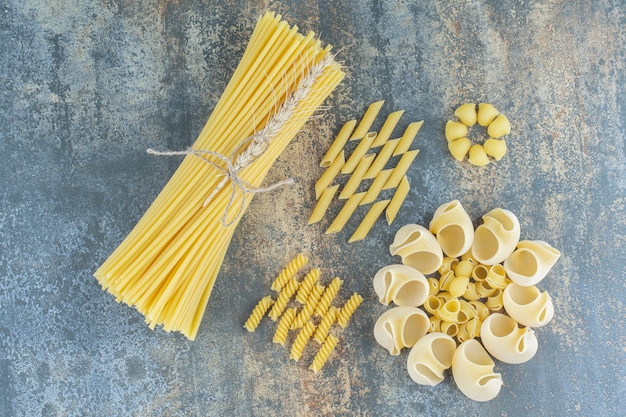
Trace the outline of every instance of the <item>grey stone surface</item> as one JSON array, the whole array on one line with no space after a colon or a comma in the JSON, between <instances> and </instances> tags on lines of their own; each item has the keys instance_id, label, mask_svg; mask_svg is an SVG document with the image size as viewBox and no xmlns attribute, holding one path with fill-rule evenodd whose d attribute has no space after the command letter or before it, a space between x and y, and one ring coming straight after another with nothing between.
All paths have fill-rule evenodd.
<instances>
[{"instance_id":1,"label":"grey stone surface","mask_svg":"<svg viewBox=\"0 0 626 417\"><path fill-rule=\"evenodd\" d=\"M0 1L0 416L181 416L318 415L617 416L626 408L625 250L626 246L625 84L626 7L621 0L545 1L256 1ZM276 163L267 180L295 176L297 185L256 197L235 234L196 340L147 328L140 314L103 292L91 274L133 226L177 167L178 160L146 155L145 148L180 149L192 144L235 68L258 16L267 9L282 13L291 24L318 32L339 50L349 76L327 102L332 107L322 118L311 121ZM540 345L537 357L523 365L496 364L505 382L499 397L488 403L472 403L457 390L451 378L433 389L413 384L405 369L406 354L391 358L372 338L373 323L386 307L377 303L370 280L380 267L397 261L386 250L398 228L409 222L427 224L437 206L458 198L474 220L493 207L507 207L520 217L523 238L547 240L564 254L540 287L552 293L556 310L555 321L537 331ZM385 98L384 112L406 109L400 128L415 120L425 120L416 145L422 149L409 174L412 190L394 226L378 223L367 240L347 245L355 220L338 236L322 233L329 220L307 228L306 221L314 203L313 184L321 172L317 163L344 120L360 117L368 103ZM265 322L251 335L241 325L283 264L301 250L326 274L345 278L343 294L358 290L366 301L345 332L330 363L318 376L289 359L284 348L271 343L273 325ZM447 151L442 129L457 105L467 102L490 101L507 114L514 125L505 159L480 169L452 160Z\"/></svg>"}]
</instances>

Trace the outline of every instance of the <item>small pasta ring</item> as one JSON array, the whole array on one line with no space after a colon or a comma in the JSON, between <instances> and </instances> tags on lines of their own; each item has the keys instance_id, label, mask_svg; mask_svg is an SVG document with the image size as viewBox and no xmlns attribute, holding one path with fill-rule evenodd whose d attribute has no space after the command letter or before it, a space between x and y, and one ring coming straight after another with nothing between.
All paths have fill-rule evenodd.
<instances>
[{"instance_id":1,"label":"small pasta ring","mask_svg":"<svg viewBox=\"0 0 626 417\"><path fill-rule=\"evenodd\" d=\"M503 137L511 132L511 127L508 118L489 103L480 103L476 105L472 103L467 103L459 106L454 113L458 121L451 120L446 123L445 130L445 135L448 142L448 147L451 154L456 160L461 161L469 154L467 161L474 165L483 166L489 164L492 160L499 161L506 154L507 146ZM486 127L488 138L482 143L474 143L468 136L470 127L476 124Z\"/></svg>"}]
</instances>

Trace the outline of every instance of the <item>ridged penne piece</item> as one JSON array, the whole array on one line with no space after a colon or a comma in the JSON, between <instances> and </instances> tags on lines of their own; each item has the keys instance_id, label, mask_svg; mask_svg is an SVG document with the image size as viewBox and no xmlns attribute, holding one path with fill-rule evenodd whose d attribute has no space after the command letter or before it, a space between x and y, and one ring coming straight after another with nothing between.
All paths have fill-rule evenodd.
<instances>
[{"instance_id":1,"label":"ridged penne piece","mask_svg":"<svg viewBox=\"0 0 626 417\"><path fill-rule=\"evenodd\" d=\"M341 169L341 174L351 174L355 169L362 158L367 152L371 147L371 145L376 137L376 132L369 132L360 142L351 154L344 164Z\"/></svg>"},{"instance_id":2,"label":"ridged penne piece","mask_svg":"<svg viewBox=\"0 0 626 417\"><path fill-rule=\"evenodd\" d=\"M364 239L368 234L371 229L375 223L387 206L391 200L388 199L377 202L372 205L367 213L349 240L349 243L355 242Z\"/></svg>"},{"instance_id":3,"label":"ridged penne piece","mask_svg":"<svg viewBox=\"0 0 626 417\"><path fill-rule=\"evenodd\" d=\"M318 283L313 287L306 303L303 307L299 312L293 322L291 328L296 329L301 328L312 316L323 293L326 288L322 285Z\"/></svg>"},{"instance_id":4,"label":"ridged penne piece","mask_svg":"<svg viewBox=\"0 0 626 417\"><path fill-rule=\"evenodd\" d=\"M399 139L394 139L386 142L382 148L377 155L376 158L368 169L363 178L366 179L371 179L376 177L383 169L391 157L394 150L399 142Z\"/></svg>"},{"instance_id":5,"label":"ridged penne piece","mask_svg":"<svg viewBox=\"0 0 626 417\"><path fill-rule=\"evenodd\" d=\"M339 277L335 277L328 285L324 291L318 302L316 306L315 313L318 316L324 316L329 308L332 302L335 298L343 282Z\"/></svg>"},{"instance_id":6,"label":"ridged penne piece","mask_svg":"<svg viewBox=\"0 0 626 417\"><path fill-rule=\"evenodd\" d=\"M375 119L378 114L384 103L384 100L380 100L369 105L365 113L360 121L358 126L355 131L351 134L350 140L354 140L362 138L367 134Z\"/></svg>"},{"instance_id":7,"label":"ridged penne piece","mask_svg":"<svg viewBox=\"0 0 626 417\"><path fill-rule=\"evenodd\" d=\"M287 265L275 279L271 286L271 289L278 292L282 290L283 286L293 277L294 277L301 268L308 263L308 258L302 253L300 253Z\"/></svg>"},{"instance_id":8,"label":"ridged penne piece","mask_svg":"<svg viewBox=\"0 0 626 417\"><path fill-rule=\"evenodd\" d=\"M272 297L268 295L268 296L262 298L256 305L253 310L251 314L245 323L243 327L247 329L250 332L254 332L258 326L262 318L266 313L272 304L274 303Z\"/></svg>"},{"instance_id":9,"label":"ridged penne piece","mask_svg":"<svg viewBox=\"0 0 626 417\"><path fill-rule=\"evenodd\" d=\"M322 344L327 337L331 327L335 322L337 318L339 311L337 307L331 305L322 319L317 327L313 337L318 343Z\"/></svg>"},{"instance_id":10,"label":"ridged penne piece","mask_svg":"<svg viewBox=\"0 0 626 417\"><path fill-rule=\"evenodd\" d=\"M327 211L339 187L339 184L331 187L327 188L323 191L314 208L310 216L308 221L308 225L310 225L319 222L323 217Z\"/></svg>"},{"instance_id":11,"label":"ridged penne piece","mask_svg":"<svg viewBox=\"0 0 626 417\"><path fill-rule=\"evenodd\" d=\"M320 198L322 193L327 187L331 185L334 180L341 170L345 163L345 155L344 151L341 151L316 182L315 187L316 199Z\"/></svg>"},{"instance_id":12,"label":"ridged penne piece","mask_svg":"<svg viewBox=\"0 0 626 417\"><path fill-rule=\"evenodd\" d=\"M338 198L341 199L346 199L353 195L357 190L362 180L365 173L368 169L374 160L376 156L375 154L369 154L364 156L358 164L356 168L347 182L344 186Z\"/></svg>"},{"instance_id":13,"label":"ridged penne piece","mask_svg":"<svg viewBox=\"0 0 626 417\"><path fill-rule=\"evenodd\" d=\"M320 268L314 268L305 276L301 282L295 297L296 301L300 302L301 304L305 304L308 298L311 291L315 284L319 280L320 274Z\"/></svg>"},{"instance_id":14,"label":"ridged penne piece","mask_svg":"<svg viewBox=\"0 0 626 417\"><path fill-rule=\"evenodd\" d=\"M383 188L384 189L396 188L408 170L413 161L419 152L419 150L414 150L404 153L402 156L396 167L394 168L392 173L389 179L385 184Z\"/></svg>"},{"instance_id":15,"label":"ridged penne piece","mask_svg":"<svg viewBox=\"0 0 626 417\"><path fill-rule=\"evenodd\" d=\"M325 233L327 234L336 233L342 230L345 225L358 206L361 200L365 194L365 192L360 192L362 193L353 194L346 202L334 220L328 228Z\"/></svg>"},{"instance_id":16,"label":"ridged penne piece","mask_svg":"<svg viewBox=\"0 0 626 417\"><path fill-rule=\"evenodd\" d=\"M408 125L399 142L393 152L393 156L401 155L407 152L412 144L418 132L422 126L424 122L419 120L418 122L414 122Z\"/></svg>"},{"instance_id":17,"label":"ridged penne piece","mask_svg":"<svg viewBox=\"0 0 626 417\"><path fill-rule=\"evenodd\" d=\"M284 346L292 323L296 315L296 308L289 308L285 310L278 324L273 338L273 342L280 344Z\"/></svg>"},{"instance_id":18,"label":"ridged penne piece","mask_svg":"<svg viewBox=\"0 0 626 417\"><path fill-rule=\"evenodd\" d=\"M389 204L386 209L386 219L388 226L394 221L410 190L410 185L407 177L405 174L400 182Z\"/></svg>"},{"instance_id":19,"label":"ridged penne piece","mask_svg":"<svg viewBox=\"0 0 626 417\"><path fill-rule=\"evenodd\" d=\"M338 343L338 338L331 334L326 339L318 351L311 364L309 368L316 373L320 371L325 364L332 353L336 347Z\"/></svg>"},{"instance_id":20,"label":"ridged penne piece","mask_svg":"<svg viewBox=\"0 0 626 417\"><path fill-rule=\"evenodd\" d=\"M335 139L321 161L320 166L324 168L328 167L342 151L352 132L356 124L356 120L350 120L344 124L342 128L337 135Z\"/></svg>"},{"instance_id":21,"label":"ridged penne piece","mask_svg":"<svg viewBox=\"0 0 626 417\"><path fill-rule=\"evenodd\" d=\"M290 354L290 358L297 362L301 357L305 347L315 330L315 324L310 321L307 321L299 332L292 346Z\"/></svg>"},{"instance_id":22,"label":"ridged penne piece","mask_svg":"<svg viewBox=\"0 0 626 417\"><path fill-rule=\"evenodd\" d=\"M275 322L281 315L286 307L287 304L291 298L295 293L299 286L299 281L294 277L283 287L269 313L269 317Z\"/></svg>"},{"instance_id":23,"label":"ridged penne piece","mask_svg":"<svg viewBox=\"0 0 626 417\"><path fill-rule=\"evenodd\" d=\"M354 313L357 308L362 304L363 298L359 294L355 292L351 297L344 305L340 310L338 315L337 322L342 328L346 328L351 317Z\"/></svg>"},{"instance_id":24,"label":"ridged penne piece","mask_svg":"<svg viewBox=\"0 0 626 417\"><path fill-rule=\"evenodd\" d=\"M387 117L376 138L376 139L372 145L372 147L376 147L383 146L387 141L391 135L397 124L404 113L404 110L401 110L390 113Z\"/></svg>"}]
</instances>

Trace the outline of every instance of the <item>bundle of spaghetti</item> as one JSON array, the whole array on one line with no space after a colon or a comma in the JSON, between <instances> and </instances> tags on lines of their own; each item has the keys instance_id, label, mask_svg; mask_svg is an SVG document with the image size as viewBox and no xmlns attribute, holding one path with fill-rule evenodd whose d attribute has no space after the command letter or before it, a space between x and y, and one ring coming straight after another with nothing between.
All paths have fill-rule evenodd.
<instances>
[{"instance_id":1,"label":"bundle of spaghetti","mask_svg":"<svg viewBox=\"0 0 626 417\"><path fill-rule=\"evenodd\" d=\"M313 33L304 36L277 15L267 13L259 19L239 64L203 129L176 171L141 219L119 246L94 274L102 287L116 297L117 301L133 306L142 313L151 328L161 324L166 331L179 331L191 340L195 338L223 259L237 224L262 182L273 163L313 113L341 81L345 75L331 53L331 46L323 47Z\"/></svg>"}]
</instances>

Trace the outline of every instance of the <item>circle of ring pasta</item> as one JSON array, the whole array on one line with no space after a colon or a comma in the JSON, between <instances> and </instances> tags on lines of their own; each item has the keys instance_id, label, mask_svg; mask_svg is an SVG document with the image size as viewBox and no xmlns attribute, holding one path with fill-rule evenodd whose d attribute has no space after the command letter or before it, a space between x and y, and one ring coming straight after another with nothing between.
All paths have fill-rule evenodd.
<instances>
[{"instance_id":1,"label":"circle of ring pasta","mask_svg":"<svg viewBox=\"0 0 626 417\"><path fill-rule=\"evenodd\" d=\"M469 152L468 162L477 166L484 166L493 161L500 161L507 151L506 143L502 137L510 133L511 128L508 118L489 103L480 103L476 105L472 103L466 103L459 106L454 113L458 121L449 120L446 125L445 133L450 153L456 160L463 161ZM468 136L469 127L478 124L486 128L489 137L482 144L473 142Z\"/></svg>"}]
</instances>

